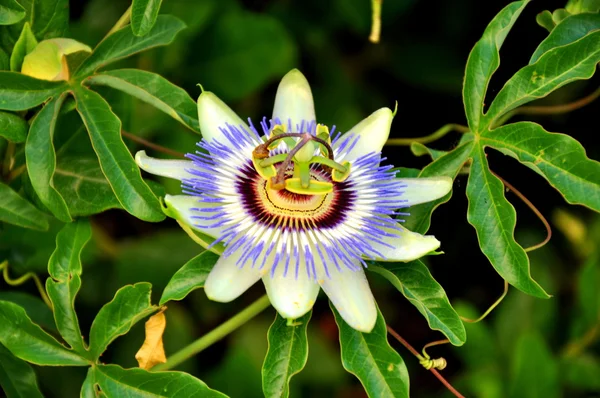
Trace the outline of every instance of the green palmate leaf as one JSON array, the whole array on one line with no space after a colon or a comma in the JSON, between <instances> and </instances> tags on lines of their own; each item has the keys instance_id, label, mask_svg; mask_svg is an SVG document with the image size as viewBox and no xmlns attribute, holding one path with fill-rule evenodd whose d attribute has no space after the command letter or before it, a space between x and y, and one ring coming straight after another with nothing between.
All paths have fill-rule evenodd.
<instances>
[{"instance_id":1,"label":"green palmate leaf","mask_svg":"<svg viewBox=\"0 0 600 398\"><path fill-rule=\"evenodd\" d=\"M25 148L26 162L27 168L32 185L41 202L60 220L64 222L71 222L71 217L66 203L61 195L55 188L53 180L56 166L56 156L53 142L54 134L59 113L67 94L64 93L49 102L36 116L31 126Z\"/></svg>"},{"instance_id":2,"label":"green palmate leaf","mask_svg":"<svg viewBox=\"0 0 600 398\"><path fill-rule=\"evenodd\" d=\"M416 156L423 156L428 155L434 160L435 160L449 152L446 151L438 150L430 148L423 144L417 142L413 142L410 146L411 153Z\"/></svg>"},{"instance_id":3,"label":"green palmate leaf","mask_svg":"<svg viewBox=\"0 0 600 398\"><path fill-rule=\"evenodd\" d=\"M210 37L203 47L203 61L198 67L198 74L206 84L210 84L210 89L226 99L240 99L256 90L272 79L278 78L294 67L296 63L297 51L296 44L286 29L284 24L271 15L246 12L230 12L217 19ZM244 73L239 74L239 65L244 65ZM277 59L277 62L264 62L263 59Z\"/></svg>"},{"instance_id":4,"label":"green palmate leaf","mask_svg":"<svg viewBox=\"0 0 600 398\"><path fill-rule=\"evenodd\" d=\"M64 91L67 87L65 82L54 82L36 79L19 73L13 72L0 71L0 109L4 110L19 111L29 109L41 104L49 98Z\"/></svg>"},{"instance_id":5,"label":"green palmate leaf","mask_svg":"<svg viewBox=\"0 0 600 398\"><path fill-rule=\"evenodd\" d=\"M552 14L549 10L545 10L540 13L536 15L536 23L550 32L555 28L555 24L552 18Z\"/></svg>"},{"instance_id":6,"label":"green palmate leaf","mask_svg":"<svg viewBox=\"0 0 600 398\"><path fill-rule=\"evenodd\" d=\"M134 34L138 36L143 36L147 34L155 24L160 8L162 0L133 0L132 4L131 19L131 26Z\"/></svg>"},{"instance_id":7,"label":"green palmate leaf","mask_svg":"<svg viewBox=\"0 0 600 398\"><path fill-rule=\"evenodd\" d=\"M510 156L515 158L548 180L548 182L562 194L569 203L583 205L600 212L600 163L587 158L584 148L579 142L567 135L546 132L539 124L527 122L520 122L503 126L494 130L486 132L482 135L482 143L493 147Z\"/></svg>"},{"instance_id":8,"label":"green palmate leaf","mask_svg":"<svg viewBox=\"0 0 600 398\"><path fill-rule=\"evenodd\" d=\"M516 222L516 213L513 206L506 199L504 195L504 187L502 183L489 169L483 147L478 145L473 151L473 161L467 187L467 196L469 201L467 219L476 229L481 249L496 270L507 282L526 293L535 296L545 298L549 297L546 293L531 277L529 267L529 260L525 251L514 239L514 233Z\"/></svg>"},{"instance_id":9,"label":"green palmate leaf","mask_svg":"<svg viewBox=\"0 0 600 398\"><path fill-rule=\"evenodd\" d=\"M80 260L81 252L91 237L91 227L88 220L84 219L80 219L75 222L65 225L62 230L58 233L56 240L56 248L50 258L48 266L48 272L53 279L60 282L64 282L74 275L81 275L82 271L81 258Z\"/></svg>"},{"instance_id":10,"label":"green palmate leaf","mask_svg":"<svg viewBox=\"0 0 600 398\"><path fill-rule=\"evenodd\" d=\"M115 195L108 181L102 172L97 158L85 156L66 156L60 158L57 164L54 177L54 185L56 189L66 200L70 213L73 217L84 216L100 213L109 209L121 209L122 207Z\"/></svg>"},{"instance_id":11,"label":"green palmate leaf","mask_svg":"<svg viewBox=\"0 0 600 398\"><path fill-rule=\"evenodd\" d=\"M158 307L152 305L150 300L151 286L149 283L136 283L138 284L125 286L117 291L112 301L103 306L94 320L91 327L90 334L90 345L89 349L94 359L98 358L106 349L109 344L119 336L128 332L131 327L141 319L156 311Z\"/></svg>"},{"instance_id":12,"label":"green palmate leaf","mask_svg":"<svg viewBox=\"0 0 600 398\"><path fill-rule=\"evenodd\" d=\"M7 185L0 183L0 221L6 222L27 228L42 230L47 230L49 226L47 217L34 206L14 191Z\"/></svg>"},{"instance_id":13,"label":"green palmate leaf","mask_svg":"<svg viewBox=\"0 0 600 398\"><path fill-rule=\"evenodd\" d=\"M289 386L292 376L300 372L304 367L308 358L308 351L307 328L313 311L295 320L293 325L288 325L288 321L277 313L275 319L268 332L268 350L262 368L262 386L265 397L289 397Z\"/></svg>"},{"instance_id":14,"label":"green palmate leaf","mask_svg":"<svg viewBox=\"0 0 600 398\"><path fill-rule=\"evenodd\" d=\"M369 397L374 398L401 397L409 397L409 378L406 366L402 358L388 343L386 325L382 315L378 310L378 317L374 329L369 333L361 333L346 324L332 304L330 303L340 334L340 339L342 362L345 369L356 376L360 381Z\"/></svg>"},{"instance_id":15,"label":"green palmate leaf","mask_svg":"<svg viewBox=\"0 0 600 398\"><path fill-rule=\"evenodd\" d=\"M169 282L164 291L160 300L160 305L172 300L182 300L192 291L203 287L209 273L220 256L209 251L205 251L193 258L175 273Z\"/></svg>"},{"instance_id":16,"label":"green palmate leaf","mask_svg":"<svg viewBox=\"0 0 600 398\"><path fill-rule=\"evenodd\" d=\"M33 30L36 36L41 40L59 37L67 37L69 20L69 0L33 0L33 15L32 20Z\"/></svg>"},{"instance_id":17,"label":"green palmate leaf","mask_svg":"<svg viewBox=\"0 0 600 398\"><path fill-rule=\"evenodd\" d=\"M106 396L111 397L122 397L126 396L133 397L170 397L227 398L224 394L211 389L202 381L188 374L181 372L150 372L139 368L125 369L115 365L97 365L94 370L96 381Z\"/></svg>"},{"instance_id":18,"label":"green palmate leaf","mask_svg":"<svg viewBox=\"0 0 600 398\"><path fill-rule=\"evenodd\" d=\"M589 12L600 12L600 0L568 0L565 6L566 11L572 14L584 13Z\"/></svg>"},{"instance_id":19,"label":"green palmate leaf","mask_svg":"<svg viewBox=\"0 0 600 398\"><path fill-rule=\"evenodd\" d=\"M165 218L157 198L152 192L146 183L142 180L140 172L134 161L132 156L121 138L121 122L111 109L107 102L98 94L82 87L75 87L74 92L78 110L89 133L92 144L100 162L100 165L121 205L131 214L145 221L160 221Z\"/></svg>"},{"instance_id":20,"label":"green palmate leaf","mask_svg":"<svg viewBox=\"0 0 600 398\"><path fill-rule=\"evenodd\" d=\"M0 126L3 126L0 130L0 136L14 143L20 143L25 142L27 136L27 132L29 127L26 121L17 115L10 113L4 112L0 112Z\"/></svg>"},{"instance_id":21,"label":"green palmate leaf","mask_svg":"<svg viewBox=\"0 0 600 398\"><path fill-rule=\"evenodd\" d=\"M450 341L454 345L460 346L466 342L466 334L464 326L458 315L451 305L442 287L435 280L425 265L421 261L417 260L407 263L390 263L383 267L372 265L369 270L382 275L394 285L425 317L431 329L441 331Z\"/></svg>"},{"instance_id":22,"label":"green palmate leaf","mask_svg":"<svg viewBox=\"0 0 600 398\"><path fill-rule=\"evenodd\" d=\"M567 18L558 25L552 31L547 38L542 41L532 56L529 65L537 62L542 55L548 51L558 47L566 45L578 40L593 31L600 29L600 14L594 13L584 13L571 16Z\"/></svg>"},{"instance_id":23,"label":"green palmate leaf","mask_svg":"<svg viewBox=\"0 0 600 398\"><path fill-rule=\"evenodd\" d=\"M529 331L519 337L512 360L512 364L510 386L510 396L522 398L534 398L541 397L548 398L559 397L560 395L558 372L558 365L542 336L538 332Z\"/></svg>"},{"instance_id":24,"label":"green palmate leaf","mask_svg":"<svg viewBox=\"0 0 600 398\"><path fill-rule=\"evenodd\" d=\"M11 25L16 23L22 20L26 16L25 10L17 1L13 0L0 0L0 25Z\"/></svg>"},{"instance_id":25,"label":"green palmate leaf","mask_svg":"<svg viewBox=\"0 0 600 398\"><path fill-rule=\"evenodd\" d=\"M523 104L545 96L558 88L575 80L588 79L594 74L597 64L600 60L600 31L595 31L574 42L567 45L555 48L544 53L536 62L521 69L508 81L497 95L485 116L484 126L489 126L494 119Z\"/></svg>"},{"instance_id":26,"label":"green palmate leaf","mask_svg":"<svg viewBox=\"0 0 600 398\"><path fill-rule=\"evenodd\" d=\"M127 26L117 31L106 38L96 47L91 55L83 62L75 73L75 77L84 77L90 74L97 69L108 64L150 48L171 43L175 37L177 33L183 29L185 25L182 21L172 16L166 15L161 15L157 19L155 24L148 34L142 37L135 36L130 27Z\"/></svg>"},{"instance_id":27,"label":"green palmate leaf","mask_svg":"<svg viewBox=\"0 0 600 398\"><path fill-rule=\"evenodd\" d=\"M22 30L20 35L15 45L12 53L10 59L10 70L17 72L21 71L21 67L25 56L31 52L36 47L38 43L30 27L29 23L25 23Z\"/></svg>"},{"instance_id":28,"label":"green palmate leaf","mask_svg":"<svg viewBox=\"0 0 600 398\"><path fill-rule=\"evenodd\" d=\"M7 398L44 398L41 393L37 384L36 376L31 366L24 361L14 356L10 351L0 344L0 386L5 393Z\"/></svg>"},{"instance_id":29,"label":"green palmate leaf","mask_svg":"<svg viewBox=\"0 0 600 398\"><path fill-rule=\"evenodd\" d=\"M109 209L122 209L121 205L117 199L108 181L103 173L82 121L77 113L72 113L60 117L56 130L59 134L55 141L59 141L55 144L57 163L53 181L56 189L66 201L70 213L72 217L93 215ZM62 109L66 108L66 103ZM69 132L65 136L64 132Z\"/></svg>"},{"instance_id":30,"label":"green palmate leaf","mask_svg":"<svg viewBox=\"0 0 600 398\"><path fill-rule=\"evenodd\" d=\"M6 301L11 302L23 308L30 319L35 323L47 330L56 331L56 326L53 317L52 311L40 297L27 293L14 290L9 291L0 291L0 301Z\"/></svg>"},{"instance_id":31,"label":"green palmate leaf","mask_svg":"<svg viewBox=\"0 0 600 398\"><path fill-rule=\"evenodd\" d=\"M563 8L559 8L555 10L554 10L552 14L552 19L555 24L556 25L560 24L563 20L567 18L570 14L568 11Z\"/></svg>"},{"instance_id":32,"label":"green palmate leaf","mask_svg":"<svg viewBox=\"0 0 600 398\"><path fill-rule=\"evenodd\" d=\"M472 49L467 61L463 90L463 99L469 127L472 132L479 132L480 120L483 116L483 108L487 89L490 79L500 63L499 51L508 33L528 2L528 0L511 3L498 13L488 25L481 38Z\"/></svg>"},{"instance_id":33,"label":"green palmate leaf","mask_svg":"<svg viewBox=\"0 0 600 398\"><path fill-rule=\"evenodd\" d=\"M72 348L83 356L88 355L79 326L77 315L74 306L74 302L81 285L80 277L82 270L80 255L83 248L91 237L91 228L88 220L80 219L72 223L66 224L58 234L56 240L56 248L49 260L48 269L51 278L47 278L46 288L53 305L56 324L61 335Z\"/></svg>"},{"instance_id":34,"label":"green palmate leaf","mask_svg":"<svg viewBox=\"0 0 600 398\"><path fill-rule=\"evenodd\" d=\"M18 38L25 23L29 23L34 34L38 40L43 40L60 37L68 37L69 29L69 0L18 0L25 8L25 18L18 23L14 25L6 27L0 31L0 41L8 50L12 49Z\"/></svg>"},{"instance_id":35,"label":"green palmate leaf","mask_svg":"<svg viewBox=\"0 0 600 398\"><path fill-rule=\"evenodd\" d=\"M64 282L55 282L49 277L46 282L46 290L53 305L55 321L60 334L72 349L84 357L89 357L84 345L83 338L80 330L77 315L74 308L74 300L81 287L81 277L75 273L70 279Z\"/></svg>"},{"instance_id":36,"label":"green palmate leaf","mask_svg":"<svg viewBox=\"0 0 600 398\"><path fill-rule=\"evenodd\" d=\"M109 71L89 77L86 81L92 84L105 85L120 90L141 100L153 106L169 115L192 130L199 132L199 128L196 102L188 95L186 91L174 85L159 75L154 73L133 69L124 69Z\"/></svg>"},{"instance_id":37,"label":"green palmate leaf","mask_svg":"<svg viewBox=\"0 0 600 398\"><path fill-rule=\"evenodd\" d=\"M418 177L445 176L455 178L469 157L473 147L473 141L467 141L456 148L452 151L438 158L423 169ZM406 217L406 221L403 225L412 231L424 234L429 229L431 222L431 216L434 210L440 205L447 202L450 199L452 192L437 200L417 205L410 208L410 216Z\"/></svg>"},{"instance_id":38,"label":"green palmate leaf","mask_svg":"<svg viewBox=\"0 0 600 398\"><path fill-rule=\"evenodd\" d=\"M80 394L80 398L98 398L95 390L96 381L95 380L95 368L91 366L88 370L86 377L82 385Z\"/></svg>"},{"instance_id":39,"label":"green palmate leaf","mask_svg":"<svg viewBox=\"0 0 600 398\"><path fill-rule=\"evenodd\" d=\"M4 301L0 301L0 339L0 343L10 350L12 354L25 361L44 366L86 366L90 364L88 361L65 347L31 321L22 308L16 304Z\"/></svg>"}]
</instances>

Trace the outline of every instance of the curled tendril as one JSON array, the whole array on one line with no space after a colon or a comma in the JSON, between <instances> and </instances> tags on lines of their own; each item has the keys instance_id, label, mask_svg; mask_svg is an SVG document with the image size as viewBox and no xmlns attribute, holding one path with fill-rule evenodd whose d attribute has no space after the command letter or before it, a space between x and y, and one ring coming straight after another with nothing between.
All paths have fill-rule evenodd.
<instances>
[{"instance_id":1,"label":"curled tendril","mask_svg":"<svg viewBox=\"0 0 600 398\"><path fill-rule=\"evenodd\" d=\"M34 272L29 272L16 279L12 279L9 274L9 266L8 259L0 263L0 271L2 271L3 278L6 283L12 286L18 286L24 283L30 279L33 279L42 299L48 307L52 309L53 307L38 276Z\"/></svg>"},{"instance_id":2,"label":"curled tendril","mask_svg":"<svg viewBox=\"0 0 600 398\"><path fill-rule=\"evenodd\" d=\"M427 370L435 369L442 370L447 367L447 362L444 357L436 358L432 358L427 354L426 349L433 346L446 344L450 342L447 338L443 340L440 340L428 343L423 347L422 351L422 355L419 359L419 363Z\"/></svg>"},{"instance_id":3,"label":"curled tendril","mask_svg":"<svg viewBox=\"0 0 600 398\"><path fill-rule=\"evenodd\" d=\"M434 369L442 370L446 368L447 364L447 361L443 357L431 359L432 358L427 358L423 357L425 358L420 359L419 363L426 369L429 370L433 368Z\"/></svg>"}]
</instances>

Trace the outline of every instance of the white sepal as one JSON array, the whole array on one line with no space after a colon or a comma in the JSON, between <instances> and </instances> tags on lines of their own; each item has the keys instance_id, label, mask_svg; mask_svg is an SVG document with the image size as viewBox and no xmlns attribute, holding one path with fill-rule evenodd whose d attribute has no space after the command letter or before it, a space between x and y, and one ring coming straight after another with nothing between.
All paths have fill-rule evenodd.
<instances>
[{"instance_id":1,"label":"white sepal","mask_svg":"<svg viewBox=\"0 0 600 398\"><path fill-rule=\"evenodd\" d=\"M344 269L340 272L334 267L330 265L331 278L326 277L318 281L320 285L344 320L349 325L359 331L367 333L372 331L375 325L377 318L377 310L374 298L362 267L355 271L348 269Z\"/></svg>"},{"instance_id":2,"label":"white sepal","mask_svg":"<svg viewBox=\"0 0 600 398\"><path fill-rule=\"evenodd\" d=\"M208 298L214 301L223 302L229 302L237 298L261 278L261 274L257 268L252 268L247 265L240 269L236 263L243 253L242 251L236 251L227 256L221 256L207 277L204 288Z\"/></svg>"},{"instance_id":3,"label":"white sepal","mask_svg":"<svg viewBox=\"0 0 600 398\"><path fill-rule=\"evenodd\" d=\"M207 142L217 141L224 145L231 146L233 145L225 136L220 128L227 128L227 124L239 128L241 126L247 131L249 131L247 124L228 106L212 92L203 91L199 97L197 102L198 108L199 125L202 136Z\"/></svg>"},{"instance_id":4,"label":"white sepal","mask_svg":"<svg viewBox=\"0 0 600 398\"><path fill-rule=\"evenodd\" d=\"M390 198L390 200L398 199L399 207L406 207L428 202L438 199L446 195L452 188L453 183L451 177L429 177L425 178L399 178L394 181L407 187L402 188L403 193L395 198Z\"/></svg>"},{"instance_id":5,"label":"white sepal","mask_svg":"<svg viewBox=\"0 0 600 398\"><path fill-rule=\"evenodd\" d=\"M362 156L373 152L377 153L381 151L389 136L393 115L392 111L388 108L381 108L370 115L352 128L333 145L334 152L346 138L346 136L353 140L358 136L358 141L349 152L346 148L340 155L340 160L346 160L351 162L356 159Z\"/></svg>"},{"instance_id":6,"label":"white sepal","mask_svg":"<svg viewBox=\"0 0 600 398\"><path fill-rule=\"evenodd\" d=\"M292 130L295 131L296 125L301 123L304 119L305 123L311 122L316 120L313 97L309 83L302 73L298 69L293 69L284 76L278 87L273 112L273 120L279 119L286 127L289 119L292 121Z\"/></svg>"},{"instance_id":7,"label":"white sepal","mask_svg":"<svg viewBox=\"0 0 600 398\"><path fill-rule=\"evenodd\" d=\"M185 160L167 160L149 157L144 150L136 152L135 161L140 168L145 171L152 174L175 179L181 180L194 177L188 170L193 169L193 162Z\"/></svg>"},{"instance_id":8,"label":"white sepal","mask_svg":"<svg viewBox=\"0 0 600 398\"><path fill-rule=\"evenodd\" d=\"M289 319L296 319L307 313L313 306L317 297L320 288L317 282L308 276L306 262L301 260L299 268L297 279L295 269L295 260L291 260L289 268L287 273L284 277L285 265L283 260L277 266L273 275L269 272L263 276L263 282L270 300L272 304L282 317Z\"/></svg>"}]
</instances>

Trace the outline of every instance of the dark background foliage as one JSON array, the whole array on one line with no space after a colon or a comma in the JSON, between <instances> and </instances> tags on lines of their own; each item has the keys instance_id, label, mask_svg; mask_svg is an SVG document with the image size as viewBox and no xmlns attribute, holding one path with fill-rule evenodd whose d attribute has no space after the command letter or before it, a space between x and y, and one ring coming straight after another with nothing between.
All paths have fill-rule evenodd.
<instances>
[{"instance_id":1,"label":"dark background foliage","mask_svg":"<svg viewBox=\"0 0 600 398\"><path fill-rule=\"evenodd\" d=\"M312 85L319 121L345 131L379 107L399 105L392 129L391 137L416 137L428 135L446 123L466 124L461 95L462 78L468 53L494 15L509 2L466 0L447 1L383 0L381 44L367 42L370 26L370 3L366 0L243 1L227 0L165 0L161 12L176 15L189 25L170 46L155 49L121 62L126 66L157 72L195 97L199 94L198 82L222 98L243 117L269 117L279 79L292 67L300 68ZM507 299L478 329L469 327L467 345L457 349L442 347L429 350L435 356L443 356L450 362L444 373L466 396L494 396L496 385L508 383L516 397L522 381L515 375L523 337L539 333L556 359L568 344L583 335L576 321L580 271L590 253L561 232L561 210L568 208L564 199L537 174L498 152L488 151L489 166L525 194L553 224L555 232L550 244L531 255L533 276L555 297L544 302L511 289ZM174 272L199 250L170 219L158 224L145 223L121 211L112 210L92 218L95 237L84 255L84 286L76 306L84 334L97 311L124 284L140 281L151 281L156 299ZM430 257L427 264L454 304L461 302L459 312L477 317L502 293L502 280L479 250L475 232L466 220L465 176L457 178L453 198L434 214L430 232L442 241L443 256ZM271 309L180 367L233 397L261 397L260 369L266 350L266 331L275 313ZM339 360L336 325L325 299L317 303L309 329L310 354L306 369L292 380L292 396L331 397L365 396L357 379L344 372ZM169 355L222 322L263 293L260 284L232 304L210 303L200 290L181 303L170 303L165 344ZM107 88L101 90L128 131L176 151L191 152L199 137L155 109ZM501 51L501 67L491 81L489 93L496 94L508 78L524 65L547 32L535 23L536 13L565 6L561 1L535 1L527 7L509 35ZM430 329L415 308L379 276L371 274L371 282L382 311L390 325L416 347L443 337ZM94 47L129 5L128 1L71 1L71 36ZM548 131L567 133L582 143L591 159L600 159L600 147L596 141L598 104L562 115L528 117L543 124ZM14 259L15 268L43 270L54 245L53 235L30 232L22 237L7 226L0 250L11 244L22 245L23 257ZM44 393L57 397L76 396L85 374L81 369L37 368ZM599 396L599 385L571 382L566 371L547 382L543 356L532 353L529 382L562 383L566 396ZM439 396L447 393L443 386L400 345L392 342L409 365L412 396ZM511 192L507 196L518 212L517 240L525 246L539 242L546 236L542 222ZM107 363L135 366L134 355L143 340L143 324L137 324L130 334L119 339L103 356ZM599 77L569 85L538 103L543 104L567 103L590 93L600 84ZM383 154L396 166L422 168L429 159L415 157L407 147L386 147ZM598 243L600 236L594 213L581 207L568 207L571 223L580 220L588 231L587 240ZM454 147L460 138L455 132L429 146L445 150ZM178 193L178 185L163 179L168 193ZM588 355L598 354L598 343L587 348ZM34 245L40 247L33 258L26 253ZM132 150L142 149L132 142L127 142Z\"/></svg>"}]
</instances>

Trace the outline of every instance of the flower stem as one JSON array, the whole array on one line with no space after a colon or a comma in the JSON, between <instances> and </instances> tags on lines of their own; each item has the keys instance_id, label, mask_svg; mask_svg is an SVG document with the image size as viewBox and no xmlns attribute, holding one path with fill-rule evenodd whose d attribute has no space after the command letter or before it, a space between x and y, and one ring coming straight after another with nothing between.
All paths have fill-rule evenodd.
<instances>
[{"instance_id":1,"label":"flower stem","mask_svg":"<svg viewBox=\"0 0 600 398\"><path fill-rule=\"evenodd\" d=\"M188 359L192 356L202 351L208 347L226 336L253 318L267 308L270 304L268 297L264 295L253 303L230 319L197 340L182 349L173 355L169 357L166 363L159 364L152 369L154 371L162 371L170 369L174 367Z\"/></svg>"},{"instance_id":2,"label":"flower stem","mask_svg":"<svg viewBox=\"0 0 600 398\"><path fill-rule=\"evenodd\" d=\"M468 133L469 131L468 127L462 125L450 123L443 126L439 129L433 133L429 135L424 137L402 138L394 138L388 139L385 145L398 146L407 146L413 143L417 143L426 144L437 140L443 137L452 131L456 131L462 133Z\"/></svg>"},{"instance_id":3,"label":"flower stem","mask_svg":"<svg viewBox=\"0 0 600 398\"><path fill-rule=\"evenodd\" d=\"M142 145L157 151L176 157L185 158L184 154L151 142L135 135L124 130L121 131L122 136L127 138Z\"/></svg>"}]
</instances>

